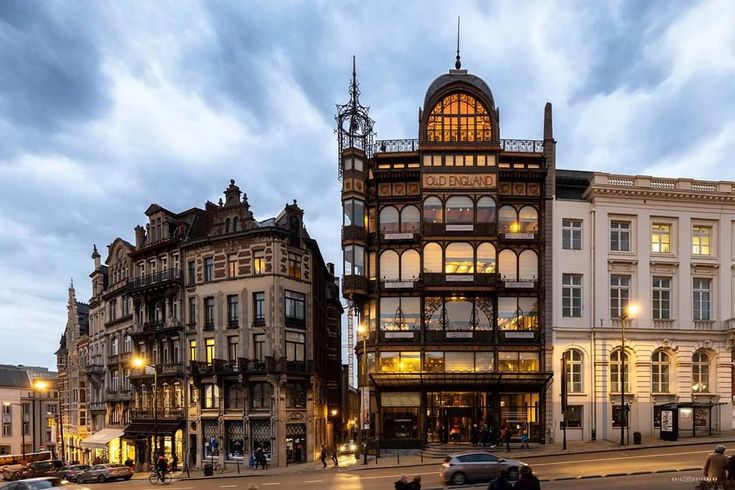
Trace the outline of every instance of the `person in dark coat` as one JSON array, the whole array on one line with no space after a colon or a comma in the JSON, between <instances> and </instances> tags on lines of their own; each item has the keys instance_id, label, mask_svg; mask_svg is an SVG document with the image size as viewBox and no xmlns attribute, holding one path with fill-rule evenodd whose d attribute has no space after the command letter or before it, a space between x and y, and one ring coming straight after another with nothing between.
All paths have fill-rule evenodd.
<instances>
[{"instance_id":1,"label":"person in dark coat","mask_svg":"<svg viewBox=\"0 0 735 490\"><path fill-rule=\"evenodd\" d=\"M322 445L321 448L320 458L323 465L323 468L326 468L327 466L326 460L327 456L326 446Z\"/></svg>"},{"instance_id":2,"label":"person in dark coat","mask_svg":"<svg viewBox=\"0 0 735 490\"><path fill-rule=\"evenodd\" d=\"M480 441L483 447L487 447L489 437L489 433L487 424L483 424L483 426L480 432Z\"/></svg>"},{"instance_id":3,"label":"person in dark coat","mask_svg":"<svg viewBox=\"0 0 735 490\"><path fill-rule=\"evenodd\" d=\"M513 488L512 484L508 481L508 477L509 473L506 469L502 469L498 477L491 481L488 487L488 490L512 490Z\"/></svg>"},{"instance_id":4,"label":"person in dark coat","mask_svg":"<svg viewBox=\"0 0 735 490\"><path fill-rule=\"evenodd\" d=\"M727 477L727 481L730 485L735 486L735 455L730 455L726 467Z\"/></svg>"},{"instance_id":5,"label":"person in dark coat","mask_svg":"<svg viewBox=\"0 0 735 490\"><path fill-rule=\"evenodd\" d=\"M339 462L337 453L337 449L335 446L332 450L331 457L331 459L335 467L339 465Z\"/></svg>"},{"instance_id":6,"label":"person in dark coat","mask_svg":"<svg viewBox=\"0 0 735 490\"><path fill-rule=\"evenodd\" d=\"M394 486L395 490L409 490L408 486L410 483L408 479L407 475L403 474L399 480L395 482L394 481Z\"/></svg>"},{"instance_id":7,"label":"person in dark coat","mask_svg":"<svg viewBox=\"0 0 735 490\"><path fill-rule=\"evenodd\" d=\"M514 490L540 490L540 483L537 477L533 475L532 468L528 465L520 467L520 475L518 480L515 485Z\"/></svg>"},{"instance_id":8,"label":"person in dark coat","mask_svg":"<svg viewBox=\"0 0 735 490\"><path fill-rule=\"evenodd\" d=\"M501 443L505 441L507 451L510 452L511 432L510 428L508 426L504 426L502 430L501 431Z\"/></svg>"},{"instance_id":9,"label":"person in dark coat","mask_svg":"<svg viewBox=\"0 0 735 490\"><path fill-rule=\"evenodd\" d=\"M475 423L470 430L470 435L471 443L473 447L477 447L479 435L478 427Z\"/></svg>"},{"instance_id":10,"label":"person in dark coat","mask_svg":"<svg viewBox=\"0 0 735 490\"><path fill-rule=\"evenodd\" d=\"M417 475L416 475L411 482L407 484L406 489L409 490L421 490L421 476Z\"/></svg>"}]
</instances>

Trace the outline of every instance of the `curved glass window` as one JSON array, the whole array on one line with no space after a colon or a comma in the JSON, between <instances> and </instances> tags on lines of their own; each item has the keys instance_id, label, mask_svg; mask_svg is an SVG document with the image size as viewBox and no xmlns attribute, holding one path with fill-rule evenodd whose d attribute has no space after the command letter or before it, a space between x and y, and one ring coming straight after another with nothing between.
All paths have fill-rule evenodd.
<instances>
[{"instance_id":1,"label":"curved glass window","mask_svg":"<svg viewBox=\"0 0 735 490\"><path fill-rule=\"evenodd\" d=\"M491 141L491 125L490 118L486 109L482 103L470 95L462 93L455 93L446 96L433 107L429 114L427 124L427 141L438 142L458 142Z\"/></svg>"},{"instance_id":2,"label":"curved glass window","mask_svg":"<svg viewBox=\"0 0 735 490\"><path fill-rule=\"evenodd\" d=\"M446 200L446 224L469 224L473 223L473 203L472 199L466 196L452 196Z\"/></svg>"},{"instance_id":3,"label":"curved glass window","mask_svg":"<svg viewBox=\"0 0 735 490\"><path fill-rule=\"evenodd\" d=\"M658 350L652 354L652 393L669 393L669 379L670 357L666 351Z\"/></svg>"},{"instance_id":4,"label":"curved glass window","mask_svg":"<svg viewBox=\"0 0 735 490\"><path fill-rule=\"evenodd\" d=\"M538 256L533 250L524 250L519 257L519 280L524 281L536 281L538 278Z\"/></svg>"},{"instance_id":5,"label":"curved glass window","mask_svg":"<svg viewBox=\"0 0 735 490\"><path fill-rule=\"evenodd\" d=\"M490 243L481 243L477 249L476 267L475 269L477 273L491 274L496 272L496 251L494 246Z\"/></svg>"},{"instance_id":6,"label":"curved glass window","mask_svg":"<svg viewBox=\"0 0 735 490\"><path fill-rule=\"evenodd\" d=\"M456 243L452 243L447 246L445 252L445 273L450 274L470 274L474 272L474 256L471 244L463 242L458 242Z\"/></svg>"},{"instance_id":7,"label":"curved glass window","mask_svg":"<svg viewBox=\"0 0 735 490\"><path fill-rule=\"evenodd\" d=\"M438 197L432 196L424 199L423 210L423 221L427 223L443 223L442 202Z\"/></svg>"},{"instance_id":8,"label":"curved glass window","mask_svg":"<svg viewBox=\"0 0 735 490\"><path fill-rule=\"evenodd\" d=\"M461 330L465 331L474 329L472 320L473 312L473 305L472 301L468 301L464 298L447 298L445 303L446 317L446 330Z\"/></svg>"},{"instance_id":9,"label":"curved glass window","mask_svg":"<svg viewBox=\"0 0 735 490\"><path fill-rule=\"evenodd\" d=\"M420 221L420 213L417 207L413 206L406 206L401 210L400 217L400 231L403 233L415 233L419 231Z\"/></svg>"},{"instance_id":10,"label":"curved glass window","mask_svg":"<svg viewBox=\"0 0 735 490\"><path fill-rule=\"evenodd\" d=\"M401 281L412 281L418 278L420 273L420 256L417 250L406 250L401 256Z\"/></svg>"},{"instance_id":11,"label":"curved glass window","mask_svg":"<svg viewBox=\"0 0 735 490\"><path fill-rule=\"evenodd\" d=\"M517 233L520 231L520 227L517 221L517 214L514 207L506 205L500 208L498 214L499 232L504 233Z\"/></svg>"},{"instance_id":12,"label":"curved glass window","mask_svg":"<svg viewBox=\"0 0 735 490\"><path fill-rule=\"evenodd\" d=\"M364 276L365 272L365 251L364 247L356 245L349 245L344 247L344 275L353 275Z\"/></svg>"},{"instance_id":13,"label":"curved glass window","mask_svg":"<svg viewBox=\"0 0 735 490\"><path fill-rule=\"evenodd\" d=\"M538 213L535 208L530 206L526 206L520 209L519 216L519 225L521 233L538 233Z\"/></svg>"},{"instance_id":14,"label":"curved glass window","mask_svg":"<svg viewBox=\"0 0 735 490\"><path fill-rule=\"evenodd\" d=\"M423 261L423 271L430 273L440 273L443 271L442 250L441 246L437 243L429 243L424 246Z\"/></svg>"},{"instance_id":15,"label":"curved glass window","mask_svg":"<svg viewBox=\"0 0 735 490\"><path fill-rule=\"evenodd\" d=\"M363 201L355 199L349 199L344 201L343 206L343 226L352 226L365 227L365 204Z\"/></svg>"},{"instance_id":16,"label":"curved glass window","mask_svg":"<svg viewBox=\"0 0 735 490\"><path fill-rule=\"evenodd\" d=\"M496 220L496 205L494 200L490 197L481 197L478 201L476 206L477 212L477 223L494 223Z\"/></svg>"},{"instance_id":17,"label":"curved glass window","mask_svg":"<svg viewBox=\"0 0 735 490\"><path fill-rule=\"evenodd\" d=\"M518 281L517 268L517 255L511 250L507 249L502 251L501 251L498 257L498 271L502 280L507 281Z\"/></svg>"},{"instance_id":18,"label":"curved glass window","mask_svg":"<svg viewBox=\"0 0 735 490\"><path fill-rule=\"evenodd\" d=\"M709 357L706 352L699 350L692 357L692 391L696 393L706 393L710 392L709 381Z\"/></svg>"},{"instance_id":19,"label":"curved glass window","mask_svg":"<svg viewBox=\"0 0 735 490\"><path fill-rule=\"evenodd\" d=\"M397 233L400 231L399 226L399 215L398 211L395 207L390 206L383 208L380 212L379 220L380 224L380 232L385 233Z\"/></svg>"},{"instance_id":20,"label":"curved glass window","mask_svg":"<svg viewBox=\"0 0 735 490\"><path fill-rule=\"evenodd\" d=\"M424 316L426 329L431 330L442 330L444 325L443 298L439 297L424 297Z\"/></svg>"},{"instance_id":21,"label":"curved glass window","mask_svg":"<svg viewBox=\"0 0 735 490\"><path fill-rule=\"evenodd\" d=\"M391 250L387 250L380 254L380 278L384 281L395 281L399 280L399 257L397 252Z\"/></svg>"}]
</instances>

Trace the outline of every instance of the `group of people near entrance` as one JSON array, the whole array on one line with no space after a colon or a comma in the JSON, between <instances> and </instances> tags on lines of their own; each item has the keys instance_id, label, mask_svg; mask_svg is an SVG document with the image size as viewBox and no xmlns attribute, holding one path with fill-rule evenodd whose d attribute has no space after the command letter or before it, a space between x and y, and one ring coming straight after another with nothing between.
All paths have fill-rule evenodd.
<instances>
[{"instance_id":1,"label":"group of people near entrance","mask_svg":"<svg viewBox=\"0 0 735 490\"><path fill-rule=\"evenodd\" d=\"M703 474L707 479L707 483L714 483L715 488L728 489L735 489L735 455L729 456L725 454L726 447L720 444L716 446L713 453L709 454L705 461ZM708 488L714 488L710 485Z\"/></svg>"}]
</instances>

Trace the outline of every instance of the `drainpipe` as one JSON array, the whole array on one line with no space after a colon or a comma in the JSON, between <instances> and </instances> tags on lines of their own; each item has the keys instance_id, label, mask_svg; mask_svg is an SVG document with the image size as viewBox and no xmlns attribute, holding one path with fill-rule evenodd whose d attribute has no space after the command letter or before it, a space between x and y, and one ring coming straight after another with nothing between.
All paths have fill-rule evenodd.
<instances>
[{"instance_id":1,"label":"drainpipe","mask_svg":"<svg viewBox=\"0 0 735 490\"><path fill-rule=\"evenodd\" d=\"M591 254L590 258L591 310L591 341L592 347L591 351L592 363L591 375L592 379L591 385L592 389L592 406L591 429L591 441L596 440L597 403L596 350L595 321L596 317L595 258L595 211L593 207L590 212L590 235Z\"/></svg>"}]
</instances>

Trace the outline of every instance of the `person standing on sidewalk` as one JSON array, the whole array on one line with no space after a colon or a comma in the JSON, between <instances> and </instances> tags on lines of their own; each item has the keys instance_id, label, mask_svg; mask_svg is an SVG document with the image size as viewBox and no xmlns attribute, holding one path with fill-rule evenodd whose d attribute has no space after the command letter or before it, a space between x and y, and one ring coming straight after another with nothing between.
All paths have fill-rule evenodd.
<instances>
[{"instance_id":1,"label":"person standing on sidewalk","mask_svg":"<svg viewBox=\"0 0 735 490\"><path fill-rule=\"evenodd\" d=\"M479 433L478 428L476 424L473 424L473 425L470 431L470 435L472 447L477 447Z\"/></svg>"},{"instance_id":2,"label":"person standing on sidewalk","mask_svg":"<svg viewBox=\"0 0 735 490\"><path fill-rule=\"evenodd\" d=\"M320 458L323 465L323 469L327 467L326 461L327 455L326 447L322 443L321 449Z\"/></svg>"},{"instance_id":3,"label":"person standing on sidewalk","mask_svg":"<svg viewBox=\"0 0 735 490\"><path fill-rule=\"evenodd\" d=\"M705 462L703 470L704 476L712 481L716 481L720 485L725 485L727 476L726 471L728 463L728 457L724 454L726 449L725 446L720 444L715 447L714 452L708 455Z\"/></svg>"},{"instance_id":4,"label":"person standing on sidewalk","mask_svg":"<svg viewBox=\"0 0 735 490\"><path fill-rule=\"evenodd\" d=\"M507 452L510 452L511 448L510 449L511 433L510 429L506 424L501 430L501 443L505 441Z\"/></svg>"},{"instance_id":5,"label":"person standing on sidewalk","mask_svg":"<svg viewBox=\"0 0 735 490\"><path fill-rule=\"evenodd\" d=\"M338 467L339 465L337 450L336 446L332 449L331 458L331 459L335 467Z\"/></svg>"}]
</instances>

